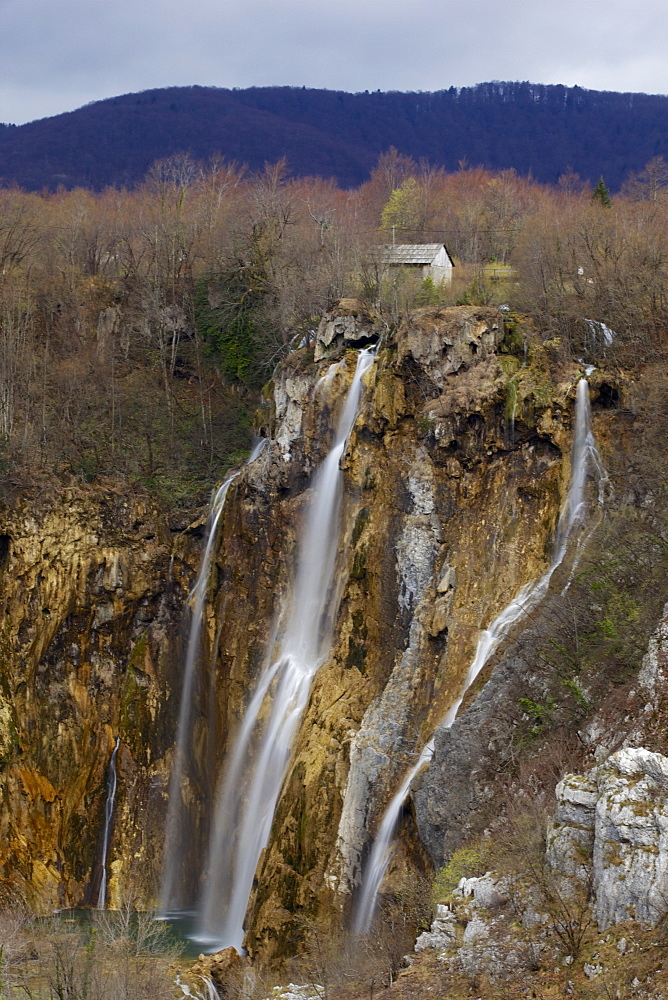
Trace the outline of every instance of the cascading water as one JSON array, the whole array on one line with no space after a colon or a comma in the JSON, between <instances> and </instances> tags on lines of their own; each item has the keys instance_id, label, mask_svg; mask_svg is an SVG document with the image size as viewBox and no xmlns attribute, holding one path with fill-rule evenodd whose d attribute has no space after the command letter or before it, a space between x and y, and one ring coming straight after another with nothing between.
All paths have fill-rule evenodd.
<instances>
[{"instance_id":1,"label":"cascading water","mask_svg":"<svg viewBox=\"0 0 668 1000\"><path fill-rule=\"evenodd\" d=\"M184 997L192 998L192 1000L220 1000L220 996L211 978L203 975L199 975L196 977L202 981L202 990L197 989L193 993L193 988L189 985L181 980L180 975L176 975L175 984L179 987Z\"/></svg>"},{"instance_id":2,"label":"cascading water","mask_svg":"<svg viewBox=\"0 0 668 1000\"><path fill-rule=\"evenodd\" d=\"M175 750L169 785L169 795L165 834L165 843L160 901L162 915L180 910L183 905L181 878L182 865L187 857L182 828L185 809L182 798L182 784L185 772L187 750L190 744L193 719L193 693L199 656L204 607L219 522L230 485L239 473L235 473L220 486L214 497L207 527L207 539L199 574L189 597L191 604L191 621L185 661Z\"/></svg>"},{"instance_id":3,"label":"cascading water","mask_svg":"<svg viewBox=\"0 0 668 1000\"><path fill-rule=\"evenodd\" d=\"M284 634L278 643L278 655L268 660L247 709L219 789L211 830L208 869L201 909L199 940L217 948L232 946L241 951L244 932L243 923L259 857L267 843L294 736L307 702L312 679L327 654L336 601L332 597L332 585L337 556L343 477L339 464L358 411L363 375L373 362L373 352L367 349L359 354L355 372L338 425L334 445L315 475L303 540L300 545L295 582Z\"/></svg>"},{"instance_id":4,"label":"cascading water","mask_svg":"<svg viewBox=\"0 0 668 1000\"><path fill-rule=\"evenodd\" d=\"M589 319L585 319L585 323L588 335L585 339L592 342L585 345L595 348L602 342L603 346L607 347L611 346L616 336L616 332L612 330L603 322Z\"/></svg>"},{"instance_id":5,"label":"cascading water","mask_svg":"<svg viewBox=\"0 0 668 1000\"><path fill-rule=\"evenodd\" d=\"M105 805L105 816L102 855L102 875L97 903L97 909L104 909L106 904L107 872L107 859L111 826L113 815L117 783L116 761L120 744L120 737L118 737L110 761L107 782L107 795Z\"/></svg>"},{"instance_id":6,"label":"cascading water","mask_svg":"<svg viewBox=\"0 0 668 1000\"><path fill-rule=\"evenodd\" d=\"M264 437L259 437L251 450L251 453L247 461L247 465L252 464L264 451L268 443L268 439Z\"/></svg>"},{"instance_id":7,"label":"cascading water","mask_svg":"<svg viewBox=\"0 0 668 1000\"><path fill-rule=\"evenodd\" d=\"M474 658L467 673L460 695L450 708L440 724L441 728L451 728L467 692L512 626L519 622L533 610L546 594L553 575L564 559L572 530L582 519L585 507L585 488L589 468L593 465L600 485L604 481L605 473L591 428L591 413L588 382L581 378L577 388L574 440L571 455L571 471L569 487L559 518L552 559L546 572L536 581L526 584L479 638ZM434 736L423 750L385 811L366 868L354 921L354 933L360 935L368 932L374 912L378 893L392 855L392 840L402 807L408 795L411 784L417 775L430 761L434 751ZM599 489L599 503L603 499Z\"/></svg>"}]
</instances>

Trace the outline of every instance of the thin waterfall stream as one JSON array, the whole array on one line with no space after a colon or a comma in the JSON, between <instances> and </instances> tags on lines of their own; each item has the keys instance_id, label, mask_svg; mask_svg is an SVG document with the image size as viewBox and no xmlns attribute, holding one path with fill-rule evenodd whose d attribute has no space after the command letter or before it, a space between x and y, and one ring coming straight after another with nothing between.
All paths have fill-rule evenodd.
<instances>
[{"instance_id":1,"label":"thin waterfall stream","mask_svg":"<svg viewBox=\"0 0 668 1000\"><path fill-rule=\"evenodd\" d=\"M118 736L110 759L107 782L107 795L105 805L105 812L102 857L102 875L97 903L97 909L104 909L106 905L107 873L107 861L110 833L112 824L117 783L116 761L120 744L120 738Z\"/></svg>"},{"instance_id":2,"label":"thin waterfall stream","mask_svg":"<svg viewBox=\"0 0 668 1000\"><path fill-rule=\"evenodd\" d=\"M287 614L287 622L275 656L269 657L247 708L220 782L211 827L207 872L200 912L200 927L197 939L215 949L232 946L241 952L244 934L243 924L260 855L268 840L280 791L289 760L292 742L308 700L312 680L328 653L336 601L332 596L339 541L343 474L339 465L359 409L363 376L374 360L373 350L361 350L338 424L333 447L315 473L303 537L299 546L295 581Z\"/></svg>"},{"instance_id":3,"label":"thin waterfall stream","mask_svg":"<svg viewBox=\"0 0 668 1000\"><path fill-rule=\"evenodd\" d=\"M207 523L205 548L198 576L188 599L191 608L190 627L186 652L174 757L169 784L162 880L160 896L160 912L164 916L182 911L184 903L182 883L183 865L188 855L183 826L185 809L182 797L182 785L185 774L187 751L191 743L193 720L193 699L197 669L201 651L201 637L206 597L220 521L230 486L239 474L238 470L226 479L215 493ZM249 466L261 455L267 444L266 438L260 438L256 443L247 462Z\"/></svg>"},{"instance_id":4,"label":"thin waterfall stream","mask_svg":"<svg viewBox=\"0 0 668 1000\"><path fill-rule=\"evenodd\" d=\"M162 881L160 897L162 914L180 910L183 904L182 891L179 878L185 855L182 832L184 809L182 798L182 784L185 773L187 750L190 744L193 720L193 695L200 652L204 608L218 527L229 488L239 472L231 476L220 486L215 495L207 525L207 539L198 577L189 597L191 604L191 620L184 669L174 758L170 776Z\"/></svg>"},{"instance_id":5,"label":"thin waterfall stream","mask_svg":"<svg viewBox=\"0 0 668 1000\"><path fill-rule=\"evenodd\" d=\"M474 657L468 671L458 699L453 703L440 724L440 728L451 728L467 692L512 626L519 622L533 610L546 594L553 575L564 559L572 530L583 519L585 508L585 489L589 468L594 467L599 481L599 502L602 502L601 485L606 477L591 427L591 412L588 383L584 378L579 381L577 388L574 437L571 454L571 470L568 491L560 513L551 561L546 571L538 580L526 584L480 636ZM360 896L356 908L353 928L355 934L361 935L369 932L379 891L393 852L392 841L402 808L414 779L432 758L435 739L432 735L385 811L365 869Z\"/></svg>"}]
</instances>

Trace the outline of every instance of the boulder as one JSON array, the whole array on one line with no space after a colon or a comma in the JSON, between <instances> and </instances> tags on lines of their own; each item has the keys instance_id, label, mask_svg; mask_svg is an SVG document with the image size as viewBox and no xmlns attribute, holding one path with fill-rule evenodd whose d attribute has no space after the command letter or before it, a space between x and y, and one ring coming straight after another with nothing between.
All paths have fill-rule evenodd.
<instances>
[{"instance_id":1,"label":"boulder","mask_svg":"<svg viewBox=\"0 0 668 1000\"><path fill-rule=\"evenodd\" d=\"M200 954L196 963L192 966L191 970L194 974L213 981L220 995L226 996L232 981L240 977L246 966L246 962L239 954L234 947L230 946L210 955Z\"/></svg>"},{"instance_id":2,"label":"boulder","mask_svg":"<svg viewBox=\"0 0 668 1000\"><path fill-rule=\"evenodd\" d=\"M494 877L489 871L483 876L467 878L462 878L453 894L463 898L472 897L473 906L487 908L494 908L502 905L509 900L507 880Z\"/></svg>"}]
</instances>

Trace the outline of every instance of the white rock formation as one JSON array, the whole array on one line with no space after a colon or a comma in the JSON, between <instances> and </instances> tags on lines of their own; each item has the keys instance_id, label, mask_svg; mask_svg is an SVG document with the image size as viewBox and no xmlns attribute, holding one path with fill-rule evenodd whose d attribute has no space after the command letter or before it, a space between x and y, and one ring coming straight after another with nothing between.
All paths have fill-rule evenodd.
<instances>
[{"instance_id":1,"label":"white rock formation","mask_svg":"<svg viewBox=\"0 0 668 1000\"><path fill-rule=\"evenodd\" d=\"M586 878L591 866L594 841L595 814L598 791L595 772L585 775L568 775L557 785L556 794L557 802L553 821L548 831L547 842L547 862L553 870L565 876Z\"/></svg>"},{"instance_id":2,"label":"white rock formation","mask_svg":"<svg viewBox=\"0 0 668 1000\"><path fill-rule=\"evenodd\" d=\"M378 337L378 332L375 328L375 317L363 303L355 299L341 299L334 308L322 317L316 334L315 355L316 362L324 358L333 356L345 348L358 347Z\"/></svg>"},{"instance_id":3,"label":"white rock formation","mask_svg":"<svg viewBox=\"0 0 668 1000\"><path fill-rule=\"evenodd\" d=\"M288 377L278 382L275 388L275 400L277 424L277 429L275 437L277 445L285 461L291 461L291 450L293 443L301 436L303 415L307 400L312 387L310 378L304 376L300 377Z\"/></svg>"},{"instance_id":4,"label":"white rock formation","mask_svg":"<svg viewBox=\"0 0 668 1000\"><path fill-rule=\"evenodd\" d=\"M415 951L420 952L430 949L435 949L441 953L455 947L457 939L457 923L455 914L444 905L438 904L436 917L432 923L430 930L422 933L417 939L415 946Z\"/></svg>"},{"instance_id":5,"label":"white rock formation","mask_svg":"<svg viewBox=\"0 0 668 1000\"><path fill-rule=\"evenodd\" d=\"M668 603L663 608L662 618L656 630L650 640L647 653L643 659L642 667L638 675L638 682L654 699L658 698L661 693L666 691L668 675Z\"/></svg>"},{"instance_id":6,"label":"white rock formation","mask_svg":"<svg viewBox=\"0 0 668 1000\"><path fill-rule=\"evenodd\" d=\"M632 918L653 925L668 911L668 758L643 748L624 748L584 776L568 775L557 785L557 806L553 823L548 835L547 860L553 870L566 876L581 877L591 871L594 914L600 930Z\"/></svg>"},{"instance_id":7,"label":"white rock formation","mask_svg":"<svg viewBox=\"0 0 668 1000\"><path fill-rule=\"evenodd\" d=\"M491 871L482 876L461 879L456 890L455 889L452 896L459 896L465 899L471 897L474 906L486 908L494 908L507 902L509 898L507 880L493 876Z\"/></svg>"}]
</instances>

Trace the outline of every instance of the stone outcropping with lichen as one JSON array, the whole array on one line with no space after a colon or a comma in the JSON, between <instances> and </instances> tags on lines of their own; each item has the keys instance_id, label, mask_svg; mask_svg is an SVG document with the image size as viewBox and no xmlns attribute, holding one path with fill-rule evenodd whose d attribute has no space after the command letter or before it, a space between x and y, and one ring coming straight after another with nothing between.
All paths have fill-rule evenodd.
<instances>
[{"instance_id":1,"label":"stone outcropping with lichen","mask_svg":"<svg viewBox=\"0 0 668 1000\"><path fill-rule=\"evenodd\" d=\"M347 302L340 318L334 311L323 320L315 365L307 347L290 355L267 390L268 408L263 423L271 442L259 460L241 474L225 513L213 611L219 638L219 696L225 732L234 732L259 669L274 618L287 601L312 474L329 449L334 425L354 370L355 356L344 349L382 336L376 362L364 377L362 405L342 460L345 488L338 568L338 607L332 648L315 679L247 916L249 953L271 959L287 953L302 933L305 916L336 924L360 880L363 863L384 809L420 749L458 693L481 628L488 624L522 585L545 569L569 472L572 412L577 368L553 369L539 353L527 367L497 309L472 307L418 310L390 336ZM424 863L423 850L408 817L406 852L396 863Z\"/></svg>"},{"instance_id":2,"label":"stone outcropping with lichen","mask_svg":"<svg viewBox=\"0 0 668 1000\"><path fill-rule=\"evenodd\" d=\"M109 862L107 899L114 905L129 897L148 902L154 900L161 849L166 776L171 756L179 683L176 646L184 594L191 568L177 557L170 576L171 532L147 497L128 497L112 486L65 489L49 498L30 497L0 512L1 599L3 616L0 715L0 885L4 900L25 899L40 913L57 907L96 901L99 888L106 775L115 740L119 737L117 806Z\"/></svg>"},{"instance_id":3,"label":"stone outcropping with lichen","mask_svg":"<svg viewBox=\"0 0 668 1000\"><path fill-rule=\"evenodd\" d=\"M591 878L594 914L601 931L613 924L634 920L654 924L668 912L668 758L643 748L625 748L615 753L607 760L585 775L567 775L556 788L557 804L553 822L548 834L547 859L553 870L568 877Z\"/></svg>"}]
</instances>

